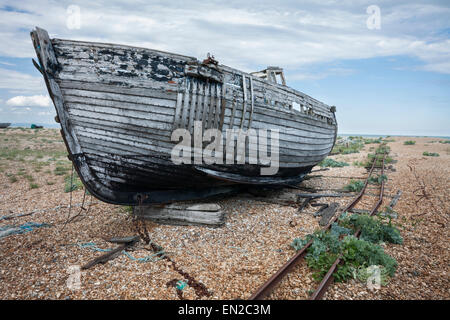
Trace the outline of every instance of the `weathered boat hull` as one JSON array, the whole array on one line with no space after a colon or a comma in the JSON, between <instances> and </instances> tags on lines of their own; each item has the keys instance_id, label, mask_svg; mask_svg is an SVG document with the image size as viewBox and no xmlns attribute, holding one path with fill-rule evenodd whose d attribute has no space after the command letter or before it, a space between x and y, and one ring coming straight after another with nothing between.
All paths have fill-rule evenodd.
<instances>
[{"instance_id":1,"label":"weathered boat hull","mask_svg":"<svg viewBox=\"0 0 450 320\"><path fill-rule=\"evenodd\" d=\"M81 179L89 191L101 200L112 203L134 205L138 203L166 202L191 199L230 191L235 184L284 184L297 182L330 152L336 139L337 125L332 108L302 93L281 85L277 85L225 66L199 64L195 58L152 50L118 45L50 39L46 31L38 28L31 34L42 72L58 115L69 154ZM171 152L177 143L171 139L174 129L187 129L193 136L196 120L203 131L210 129L240 129L244 131L266 129L279 131L279 170L274 176L261 176L260 169L268 166L262 163L248 164L248 156L254 146L246 141L246 164L175 164L171 158ZM269 151L273 141L268 142Z\"/></svg>"}]
</instances>

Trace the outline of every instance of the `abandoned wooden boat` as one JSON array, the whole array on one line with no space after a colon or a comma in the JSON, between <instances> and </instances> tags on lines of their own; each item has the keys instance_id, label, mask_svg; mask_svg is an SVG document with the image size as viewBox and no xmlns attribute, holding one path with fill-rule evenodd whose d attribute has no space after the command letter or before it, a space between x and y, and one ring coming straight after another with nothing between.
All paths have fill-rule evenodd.
<instances>
[{"instance_id":1,"label":"abandoned wooden boat","mask_svg":"<svg viewBox=\"0 0 450 320\"><path fill-rule=\"evenodd\" d=\"M0 123L0 128L8 128L11 124L12 123Z\"/></svg>"},{"instance_id":2,"label":"abandoned wooden boat","mask_svg":"<svg viewBox=\"0 0 450 320\"><path fill-rule=\"evenodd\" d=\"M300 182L310 169L327 156L335 143L337 130L334 106L329 106L286 86L282 70L276 67L253 73L247 73L219 64L211 57L200 63L196 58L154 50L121 45L56 39L50 39L46 30L36 28L31 35L39 62L33 62L43 75L57 112L57 119L71 159L79 176L88 190L99 199L110 203L132 205L194 199L231 191L235 185L282 185ZM268 139L266 146L272 153L277 152L279 168L274 175L261 175L261 169L267 167L267 163L249 161L249 153L255 150L252 141L245 141L245 164L224 162L209 164L196 162L175 164L170 154L179 141L171 141L175 129L185 129L195 136L195 124L200 124L202 130L213 129L224 131L237 128L244 132L267 129L278 133L279 150L270 149L275 140ZM194 159L195 147L189 158Z\"/></svg>"}]
</instances>

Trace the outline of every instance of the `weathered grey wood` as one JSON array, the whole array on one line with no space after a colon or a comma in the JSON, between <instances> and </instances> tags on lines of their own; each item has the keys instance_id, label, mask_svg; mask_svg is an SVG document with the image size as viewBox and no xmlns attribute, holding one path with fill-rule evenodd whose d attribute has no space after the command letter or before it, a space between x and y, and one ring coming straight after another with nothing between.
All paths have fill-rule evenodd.
<instances>
[{"instance_id":1,"label":"weathered grey wood","mask_svg":"<svg viewBox=\"0 0 450 320\"><path fill-rule=\"evenodd\" d=\"M181 126L182 128L186 128L187 127L186 122L187 118L188 106L189 106L191 82L189 80L186 84L186 87L184 97L183 108L182 113Z\"/></svg>"},{"instance_id":2,"label":"weathered grey wood","mask_svg":"<svg viewBox=\"0 0 450 320\"><path fill-rule=\"evenodd\" d=\"M313 212L313 216L317 217L318 216L322 216L323 213L325 209L329 207L329 205L327 204L319 204L320 208L314 213Z\"/></svg>"},{"instance_id":3,"label":"weathered grey wood","mask_svg":"<svg viewBox=\"0 0 450 320\"><path fill-rule=\"evenodd\" d=\"M95 82L80 81L58 80L58 83L62 89L77 89L87 94L94 92L100 92L114 94L114 99L120 99L117 101L129 101L138 97L145 98L154 98L166 100L175 100L178 93L182 91L167 91L151 88L124 87L111 84L106 84ZM139 103L146 104L144 99L139 101Z\"/></svg>"},{"instance_id":4,"label":"weathered grey wood","mask_svg":"<svg viewBox=\"0 0 450 320\"><path fill-rule=\"evenodd\" d=\"M298 198L311 198L330 197L346 197L351 196L353 195L345 194L327 193L313 193L309 194L301 193L297 193Z\"/></svg>"},{"instance_id":5,"label":"weathered grey wood","mask_svg":"<svg viewBox=\"0 0 450 320\"><path fill-rule=\"evenodd\" d=\"M271 83L248 74L225 66L200 64L195 58L148 49L110 44L81 42L55 39L50 40L45 30L37 28L33 35L36 50L49 91L57 109L70 155L76 155L76 168L83 180L93 194L114 203L136 204L138 192L125 189L146 191L145 185L167 185L176 179L175 173L204 185L218 186L224 183L223 176L231 173L232 178L225 181L253 181L261 183L279 183L291 178L280 173L273 177L247 177L247 170L241 167L227 168L217 165L216 175L197 173L193 168L185 169L174 167L169 160L171 151L176 142L171 141L171 132L177 128L185 128L192 132L195 120L202 121L203 129L216 128L234 128L279 129L280 147L278 152L280 170L295 168L299 174L309 170L330 152L336 137L336 122L334 114L330 107L302 93L284 86ZM248 154L258 149L247 141L245 159L248 164ZM301 106L301 111L293 110L292 106L294 102ZM142 158L131 159L134 154ZM272 142L267 141L268 151Z\"/></svg>"},{"instance_id":6,"label":"weathered grey wood","mask_svg":"<svg viewBox=\"0 0 450 320\"><path fill-rule=\"evenodd\" d=\"M396 205L400 198L402 194L402 190L398 190L396 194L391 200L390 204L385 208L387 209L379 214L382 216L387 216L394 219L398 218L398 215L393 209Z\"/></svg>"},{"instance_id":7,"label":"weathered grey wood","mask_svg":"<svg viewBox=\"0 0 450 320\"><path fill-rule=\"evenodd\" d=\"M370 212L369 210L359 209L353 209L349 210L350 212L360 214L369 214Z\"/></svg>"},{"instance_id":8,"label":"weathered grey wood","mask_svg":"<svg viewBox=\"0 0 450 320\"><path fill-rule=\"evenodd\" d=\"M189 120L187 128L190 132L193 132L195 110L197 106L197 87L198 83L195 81L196 82L192 82L192 96L190 104L189 116Z\"/></svg>"},{"instance_id":9,"label":"weathered grey wood","mask_svg":"<svg viewBox=\"0 0 450 320\"><path fill-rule=\"evenodd\" d=\"M216 84L215 83L211 83L210 86L210 98L208 106L208 117L207 128L212 128L214 127L213 122L215 110L215 98L216 100L215 92L215 88Z\"/></svg>"},{"instance_id":10,"label":"weathered grey wood","mask_svg":"<svg viewBox=\"0 0 450 320\"><path fill-rule=\"evenodd\" d=\"M203 102L202 119L202 128L204 131L207 127L208 111L209 110L208 105L211 98L210 97L210 83L208 80L205 84L205 94L203 98Z\"/></svg>"},{"instance_id":11,"label":"weathered grey wood","mask_svg":"<svg viewBox=\"0 0 450 320\"><path fill-rule=\"evenodd\" d=\"M219 122L221 111L221 105L222 107L221 98L221 92L222 94L221 86L219 85L217 85L215 95L216 93L216 105L215 114L214 123L212 128L219 128L220 125Z\"/></svg>"},{"instance_id":12,"label":"weathered grey wood","mask_svg":"<svg viewBox=\"0 0 450 320\"><path fill-rule=\"evenodd\" d=\"M178 203L176 204L171 204L163 206L143 206L134 210L134 214L140 218L146 219L160 223L183 225L197 225L216 226L220 226L224 224L224 213L219 204L211 203L202 203L198 204L186 203Z\"/></svg>"},{"instance_id":13,"label":"weathered grey wood","mask_svg":"<svg viewBox=\"0 0 450 320\"><path fill-rule=\"evenodd\" d=\"M290 206L297 207L298 203L296 193L289 190L284 189L280 190L262 190L258 188L247 188L247 192L254 196L248 199L254 201L258 201L277 204L285 206Z\"/></svg>"},{"instance_id":14,"label":"weathered grey wood","mask_svg":"<svg viewBox=\"0 0 450 320\"><path fill-rule=\"evenodd\" d=\"M310 203L313 198L309 197L306 197L308 198L305 198L300 207L299 207L297 212L299 212L299 213L304 209L306 208L309 203Z\"/></svg>"},{"instance_id":15,"label":"weathered grey wood","mask_svg":"<svg viewBox=\"0 0 450 320\"><path fill-rule=\"evenodd\" d=\"M243 129L244 121L246 112L247 102L247 88L246 79L245 75L242 75L242 79L243 97L243 110L241 119L240 124L240 128Z\"/></svg>"},{"instance_id":16,"label":"weathered grey wood","mask_svg":"<svg viewBox=\"0 0 450 320\"><path fill-rule=\"evenodd\" d=\"M253 81L253 77L250 76L250 83L251 101L251 109L249 117L249 123L248 127L249 129L252 128L252 124L254 108L254 90Z\"/></svg>"},{"instance_id":17,"label":"weathered grey wood","mask_svg":"<svg viewBox=\"0 0 450 320\"><path fill-rule=\"evenodd\" d=\"M141 155L150 154L145 151L164 152L170 152L171 148L166 148L161 144L154 145L149 143L142 143L137 140L132 140L128 141L117 137L111 137L107 135L99 136L85 132L84 130L78 130L78 134L80 141L81 141L95 145L104 146L108 146L112 152L118 151L118 154L143 154ZM322 153L316 152L313 154L307 151L297 151L294 155L287 156L282 153L279 154L279 158L282 163L281 167L288 167L291 165L298 165L299 162L306 163L315 164L317 160L321 160L325 154L326 156L326 150ZM246 152L246 158L248 161L248 152ZM282 148L279 152L283 152Z\"/></svg>"},{"instance_id":18,"label":"weathered grey wood","mask_svg":"<svg viewBox=\"0 0 450 320\"><path fill-rule=\"evenodd\" d=\"M92 260L81 267L81 270L85 270L90 268L98 264L103 264L113 259L121 254L122 254L123 250L135 244L139 239L139 237L133 237L119 246L112 250Z\"/></svg>"},{"instance_id":19,"label":"weathered grey wood","mask_svg":"<svg viewBox=\"0 0 450 320\"><path fill-rule=\"evenodd\" d=\"M339 207L339 204L337 203L331 203L328 207L321 212L321 220L319 221L319 225L322 226L326 226L334 215L336 211Z\"/></svg>"},{"instance_id":20,"label":"weathered grey wood","mask_svg":"<svg viewBox=\"0 0 450 320\"><path fill-rule=\"evenodd\" d=\"M139 236L129 236L127 237L114 238L104 239L107 241L113 243L126 243L135 242L139 240Z\"/></svg>"},{"instance_id":21,"label":"weathered grey wood","mask_svg":"<svg viewBox=\"0 0 450 320\"><path fill-rule=\"evenodd\" d=\"M391 201L388 207L391 209L393 209L396 205L400 198L402 194L402 191L400 190L398 190L396 194Z\"/></svg>"}]
</instances>

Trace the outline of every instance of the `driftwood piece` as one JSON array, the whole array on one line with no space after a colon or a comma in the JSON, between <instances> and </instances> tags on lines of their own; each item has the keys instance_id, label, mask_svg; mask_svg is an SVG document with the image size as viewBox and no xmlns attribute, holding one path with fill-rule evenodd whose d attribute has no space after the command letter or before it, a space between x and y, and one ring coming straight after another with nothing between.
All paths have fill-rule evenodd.
<instances>
[{"instance_id":1,"label":"driftwood piece","mask_svg":"<svg viewBox=\"0 0 450 320\"><path fill-rule=\"evenodd\" d=\"M292 206L297 207L298 203L298 199L295 192L290 191L292 190L281 189L283 190L249 188L247 192L255 197L250 198L250 200L276 204L284 206Z\"/></svg>"},{"instance_id":2,"label":"driftwood piece","mask_svg":"<svg viewBox=\"0 0 450 320\"><path fill-rule=\"evenodd\" d=\"M334 215L339 206L339 204L337 203L331 203L327 208L323 210L321 215L322 217L318 224L321 226L326 226Z\"/></svg>"},{"instance_id":3,"label":"driftwood piece","mask_svg":"<svg viewBox=\"0 0 450 320\"><path fill-rule=\"evenodd\" d=\"M312 198L311 197L307 197L309 198L306 198L298 209L297 213L298 212L299 213L311 202Z\"/></svg>"},{"instance_id":4,"label":"driftwood piece","mask_svg":"<svg viewBox=\"0 0 450 320\"><path fill-rule=\"evenodd\" d=\"M343 176L339 176L321 175L308 175L303 179L306 180L317 178L330 178L347 179L359 179L364 180L368 177L357 177Z\"/></svg>"},{"instance_id":5,"label":"driftwood piece","mask_svg":"<svg viewBox=\"0 0 450 320\"><path fill-rule=\"evenodd\" d=\"M33 214L38 211L33 211L33 212L22 214L12 215L14 214L2 216L0 217L0 221L3 220L8 220L20 217L28 216Z\"/></svg>"},{"instance_id":6,"label":"driftwood piece","mask_svg":"<svg viewBox=\"0 0 450 320\"><path fill-rule=\"evenodd\" d=\"M391 201L388 207L388 208L393 209L394 206L396 205L400 198L402 194L402 191L400 190L398 190L396 194Z\"/></svg>"},{"instance_id":7,"label":"driftwood piece","mask_svg":"<svg viewBox=\"0 0 450 320\"><path fill-rule=\"evenodd\" d=\"M103 264L110 260L111 260L118 256L122 253L122 251L129 247L133 245L139 240L139 236L134 236L136 237L132 237L130 241L122 244L116 248L92 260L80 268L84 270L88 269L100 263Z\"/></svg>"},{"instance_id":8,"label":"driftwood piece","mask_svg":"<svg viewBox=\"0 0 450 320\"><path fill-rule=\"evenodd\" d=\"M314 214L313 212L313 216L322 216L323 213L325 209L326 209L330 206L327 204L323 203L318 205L320 207L319 210L317 210Z\"/></svg>"},{"instance_id":9,"label":"driftwood piece","mask_svg":"<svg viewBox=\"0 0 450 320\"><path fill-rule=\"evenodd\" d=\"M139 240L139 237L135 236L130 236L128 237L115 238L103 239L106 241L113 243L120 243L120 244L132 242Z\"/></svg>"},{"instance_id":10,"label":"driftwood piece","mask_svg":"<svg viewBox=\"0 0 450 320\"><path fill-rule=\"evenodd\" d=\"M198 204L186 203L178 203L174 204L170 204L162 206L144 206L134 211L135 215L140 218L165 224L186 225L196 225L219 226L224 225L224 213L220 205L213 203L202 203Z\"/></svg>"},{"instance_id":11,"label":"driftwood piece","mask_svg":"<svg viewBox=\"0 0 450 320\"><path fill-rule=\"evenodd\" d=\"M333 193L313 193L309 194L303 193L298 193L297 196L299 198L311 198L330 197L348 197L353 196L353 194L349 194Z\"/></svg>"},{"instance_id":12,"label":"driftwood piece","mask_svg":"<svg viewBox=\"0 0 450 320\"><path fill-rule=\"evenodd\" d=\"M361 209L352 209L348 211L352 213L363 214L369 214L370 212L369 210Z\"/></svg>"},{"instance_id":13,"label":"driftwood piece","mask_svg":"<svg viewBox=\"0 0 450 320\"><path fill-rule=\"evenodd\" d=\"M398 190L396 194L392 199L390 203L386 208L387 209L379 214L383 216L388 216L395 219L399 216L398 215L393 209L394 206L396 205L400 198L402 194L402 190Z\"/></svg>"}]
</instances>

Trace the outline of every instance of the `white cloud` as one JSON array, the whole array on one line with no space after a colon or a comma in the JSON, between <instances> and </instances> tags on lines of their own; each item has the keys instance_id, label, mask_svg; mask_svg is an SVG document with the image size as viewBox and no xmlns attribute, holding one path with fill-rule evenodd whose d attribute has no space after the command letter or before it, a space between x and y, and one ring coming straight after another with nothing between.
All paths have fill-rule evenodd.
<instances>
[{"instance_id":1,"label":"white cloud","mask_svg":"<svg viewBox=\"0 0 450 320\"><path fill-rule=\"evenodd\" d=\"M330 76L346 76L354 74L357 70L347 68L335 67L331 67L324 70L326 71L312 72L298 70L294 73L286 73L290 81L301 80L318 80L326 78Z\"/></svg>"},{"instance_id":2,"label":"white cloud","mask_svg":"<svg viewBox=\"0 0 450 320\"><path fill-rule=\"evenodd\" d=\"M7 106L19 107L48 107L51 105L51 101L49 97L47 96L40 95L37 95L33 96L16 96L6 101ZM29 108L25 109L29 110Z\"/></svg>"},{"instance_id":3,"label":"white cloud","mask_svg":"<svg viewBox=\"0 0 450 320\"><path fill-rule=\"evenodd\" d=\"M191 1L175 2L153 1L149 4L141 2L99 1L94 4L90 1L76 1L81 10L81 29L69 30L66 25L67 14L66 9L72 2L59 3L38 0L23 2L11 2L10 6L18 8L17 12L0 11L0 55L20 57L35 57L28 32L36 25L46 28L52 37L119 43L159 49L203 58L207 52L212 52L221 63L249 71L276 64L289 69L304 67L316 62L327 62L342 59L359 59L397 55L408 55L421 59L424 63L423 69L450 74L450 68L444 62L449 60L450 45L447 34L436 35L434 31L447 29L450 10L446 4L425 4L418 1L406 1L380 2L381 14L381 30L368 30L366 26L366 9L373 1L304 1L300 4L295 1L288 1L275 4L271 1L223 1L195 3Z\"/></svg>"},{"instance_id":4,"label":"white cloud","mask_svg":"<svg viewBox=\"0 0 450 320\"><path fill-rule=\"evenodd\" d=\"M8 69L0 68L0 89L14 90L23 94L41 94L47 92L45 85L44 79L41 77L37 77L27 74Z\"/></svg>"},{"instance_id":5,"label":"white cloud","mask_svg":"<svg viewBox=\"0 0 450 320\"><path fill-rule=\"evenodd\" d=\"M0 61L0 64L10 66L15 66L15 64L2 61Z\"/></svg>"}]
</instances>

